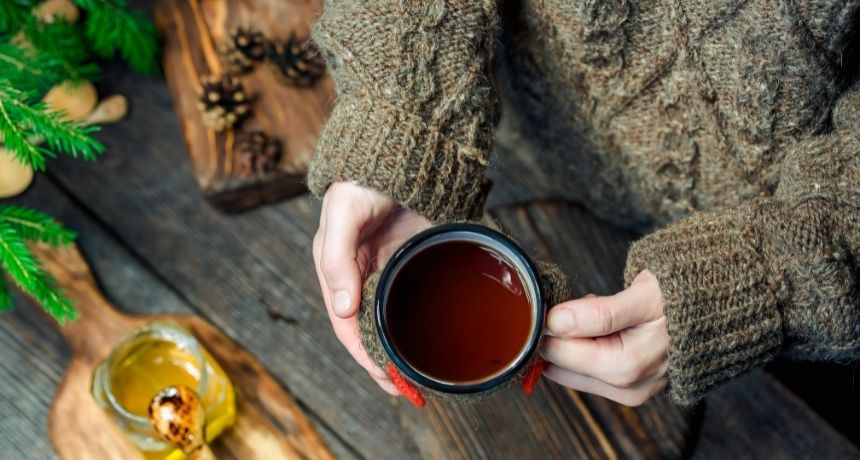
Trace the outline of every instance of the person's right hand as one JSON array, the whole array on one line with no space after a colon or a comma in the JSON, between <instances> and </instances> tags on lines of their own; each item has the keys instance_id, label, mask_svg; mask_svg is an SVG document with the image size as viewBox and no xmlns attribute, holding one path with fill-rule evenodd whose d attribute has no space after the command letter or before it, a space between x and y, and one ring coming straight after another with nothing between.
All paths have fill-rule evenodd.
<instances>
[{"instance_id":1,"label":"person's right hand","mask_svg":"<svg viewBox=\"0 0 860 460\"><path fill-rule=\"evenodd\" d=\"M384 390L395 396L399 394L384 372L369 358L361 343L357 314L360 305L362 284L367 274L380 270L396 249L410 237L431 225L427 219L410 210L401 207L389 197L379 192L350 183L339 182L331 185L324 196L318 230L313 241L313 256L326 307L336 335L353 357L374 379Z\"/></svg>"}]
</instances>

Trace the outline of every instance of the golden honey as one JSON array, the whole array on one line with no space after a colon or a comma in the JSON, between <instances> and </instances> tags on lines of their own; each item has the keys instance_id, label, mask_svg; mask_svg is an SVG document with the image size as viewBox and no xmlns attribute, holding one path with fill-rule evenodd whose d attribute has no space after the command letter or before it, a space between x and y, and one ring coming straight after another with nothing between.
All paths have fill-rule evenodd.
<instances>
[{"instance_id":1,"label":"golden honey","mask_svg":"<svg viewBox=\"0 0 860 460\"><path fill-rule=\"evenodd\" d=\"M210 442L235 421L235 396L231 382L221 367L190 333L173 322L155 321L133 332L122 341L105 361L97 368L93 378L93 394L98 403L116 422L135 445L150 459L162 459L177 460L184 457L180 451L160 440L150 425L148 417L148 406L153 396L167 386L183 385L196 390L206 412L206 439Z\"/></svg>"}]
</instances>

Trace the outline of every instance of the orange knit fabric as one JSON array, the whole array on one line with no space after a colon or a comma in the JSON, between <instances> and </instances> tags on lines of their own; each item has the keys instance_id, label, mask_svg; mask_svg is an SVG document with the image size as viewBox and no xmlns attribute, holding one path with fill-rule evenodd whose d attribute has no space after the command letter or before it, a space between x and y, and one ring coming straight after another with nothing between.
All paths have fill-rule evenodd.
<instances>
[{"instance_id":1,"label":"orange knit fabric","mask_svg":"<svg viewBox=\"0 0 860 460\"><path fill-rule=\"evenodd\" d=\"M387 371L392 381L403 397L412 403L417 407L422 408L425 406L426 402L418 389L403 377L392 363L387 363Z\"/></svg>"},{"instance_id":2,"label":"orange knit fabric","mask_svg":"<svg viewBox=\"0 0 860 460\"><path fill-rule=\"evenodd\" d=\"M530 364L525 374L523 381L523 391L527 394L532 394L543 372L546 367L546 363L543 359L538 357L533 360Z\"/></svg>"}]
</instances>

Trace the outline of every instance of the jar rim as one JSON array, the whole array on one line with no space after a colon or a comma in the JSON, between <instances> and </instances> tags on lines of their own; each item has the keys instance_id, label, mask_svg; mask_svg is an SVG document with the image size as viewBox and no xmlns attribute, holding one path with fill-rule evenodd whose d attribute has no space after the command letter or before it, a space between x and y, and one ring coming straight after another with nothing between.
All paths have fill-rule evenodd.
<instances>
[{"instance_id":1,"label":"jar rim","mask_svg":"<svg viewBox=\"0 0 860 460\"><path fill-rule=\"evenodd\" d=\"M190 332L175 322L167 320L155 320L126 334L113 349L103 363L103 369L99 378L108 402L113 410L123 421L140 429L152 428L149 418L130 412L117 400L112 388L111 369L113 364L122 360L128 351L127 347L141 339L149 337L174 343L183 349L188 351L199 364L198 369L199 373L198 384L195 390L198 395L203 395L207 385L207 366L200 343Z\"/></svg>"}]
</instances>

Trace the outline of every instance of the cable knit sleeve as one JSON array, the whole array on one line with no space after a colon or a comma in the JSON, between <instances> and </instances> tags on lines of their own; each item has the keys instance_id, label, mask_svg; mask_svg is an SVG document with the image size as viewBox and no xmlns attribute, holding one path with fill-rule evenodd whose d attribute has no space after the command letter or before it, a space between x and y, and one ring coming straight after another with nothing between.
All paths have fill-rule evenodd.
<instances>
[{"instance_id":1,"label":"cable knit sleeve","mask_svg":"<svg viewBox=\"0 0 860 460\"><path fill-rule=\"evenodd\" d=\"M860 92L854 90L843 97L834 111L834 132L799 141L785 159L778 188L774 196L754 200L732 209L698 213L656 232L635 243L630 250L625 277L628 283L645 268L657 275L663 294L670 338L669 361L669 392L678 403L691 404L715 387L780 355L804 360L860 361L860 186Z\"/></svg>"},{"instance_id":2,"label":"cable knit sleeve","mask_svg":"<svg viewBox=\"0 0 860 460\"><path fill-rule=\"evenodd\" d=\"M479 218L488 189L484 175L494 127L498 119L498 102L491 76L492 51L497 19L494 1L444 0L334 0L327 2L312 37L326 56L337 91L337 102L321 134L308 177L309 188L320 197L332 182L349 181L387 193L399 202L435 222Z\"/></svg>"}]
</instances>

